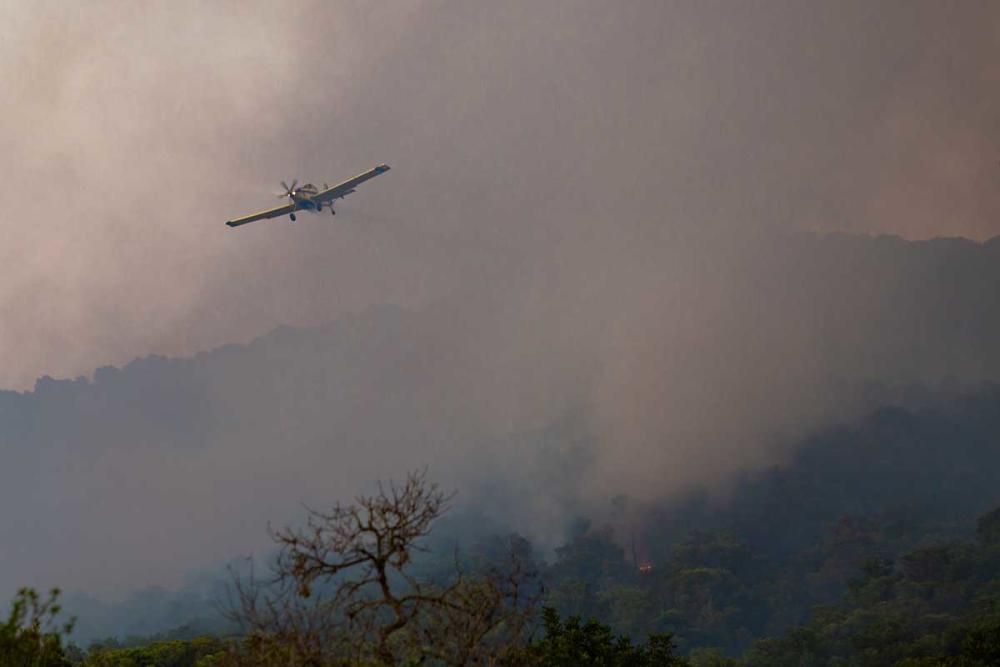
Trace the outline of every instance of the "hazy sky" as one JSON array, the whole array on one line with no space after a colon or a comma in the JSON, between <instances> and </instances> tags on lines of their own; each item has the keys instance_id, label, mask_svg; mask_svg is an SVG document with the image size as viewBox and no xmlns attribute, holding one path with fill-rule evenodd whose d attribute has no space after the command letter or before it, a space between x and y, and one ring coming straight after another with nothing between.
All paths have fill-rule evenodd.
<instances>
[{"instance_id":1,"label":"hazy sky","mask_svg":"<svg viewBox=\"0 0 1000 667\"><path fill-rule=\"evenodd\" d=\"M300 497L350 496L359 482L443 459L453 476L535 479L507 452L462 450L474 437L540 427L584 402L597 438L593 494L613 494L626 488L651 498L765 458L766 444L850 412L854 394L838 393L835 374L849 383L997 376L992 254L964 247L831 246L832 251L783 233L792 230L891 233L913 238L1000 235L1000 6L993 2L0 2L0 387L30 389L38 376L88 375L151 353L185 356L231 342L246 342L280 325L317 325L379 303L408 308L420 335L359 348L358 359L316 362L320 379L275 373L272 386L248 385L239 367L212 374L210 396L169 396L161 386L149 395L103 384L77 403L36 391L26 439L0 488L22 502L5 504L30 536L14 551L11 584L28 581L118 590L137 583L171 581L256 543L279 501L294 511ZM385 161L394 167L340 204L337 217L302 215L231 230L222 223L277 202L280 180L335 182ZM163 406L207 400L208 424L190 425L204 440L176 442L188 424L155 413L163 389ZM952 328L949 298L969 294L958 313L985 315ZM38 553L79 553L73 572ZM934 267L964 267L954 281Z\"/></svg>"},{"instance_id":2,"label":"hazy sky","mask_svg":"<svg viewBox=\"0 0 1000 667\"><path fill-rule=\"evenodd\" d=\"M626 259L651 236L704 227L736 232L773 224L811 229L985 238L1000 232L1000 167L997 163L1000 8L993 2L754 2L420 2L214 3L0 3L0 171L0 267L0 386L29 388L39 374L74 375L150 352L181 354L258 335L281 323L316 323L371 303L419 304L479 278L492 267L570 261L614 243ZM335 181L384 161L395 169L350 197L337 220L306 215L296 227L277 220L231 231L222 221L275 203L279 180Z\"/></svg>"}]
</instances>

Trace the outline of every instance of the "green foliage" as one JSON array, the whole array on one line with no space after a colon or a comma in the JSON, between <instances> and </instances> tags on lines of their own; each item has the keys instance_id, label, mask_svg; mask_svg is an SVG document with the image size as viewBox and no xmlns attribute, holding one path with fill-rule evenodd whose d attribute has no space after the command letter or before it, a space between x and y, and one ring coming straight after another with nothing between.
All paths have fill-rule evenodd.
<instances>
[{"instance_id":1,"label":"green foliage","mask_svg":"<svg viewBox=\"0 0 1000 667\"><path fill-rule=\"evenodd\" d=\"M592 531L585 522L566 544L556 549L557 561L550 569L549 578L552 586L549 603L563 614L585 617L607 617L613 596L606 593L608 589L628 580L631 569L626 561L623 549L615 543L609 530Z\"/></svg>"},{"instance_id":2,"label":"green foliage","mask_svg":"<svg viewBox=\"0 0 1000 667\"><path fill-rule=\"evenodd\" d=\"M898 569L885 559L868 560L862 568L862 576L852 582L848 594L840 604L814 612L809 623L789 631L782 637L757 641L744 657L744 665L819 665L836 664L870 666L924 667L935 665L958 667L982 667L1000 665L1000 574L989 541L980 537L979 544L950 543L916 549L901 556Z\"/></svg>"},{"instance_id":3,"label":"green foliage","mask_svg":"<svg viewBox=\"0 0 1000 667\"><path fill-rule=\"evenodd\" d=\"M685 660L674 655L674 646L670 634L651 634L646 644L634 645L629 638L613 635L610 628L591 619L583 623L577 615L562 621L555 609L549 607L544 610L544 638L533 643L512 660L512 664L545 667L682 667L690 664Z\"/></svg>"},{"instance_id":4,"label":"green foliage","mask_svg":"<svg viewBox=\"0 0 1000 667\"><path fill-rule=\"evenodd\" d=\"M94 647L82 663L82 667L210 667L216 665L221 657L226 654L227 644L220 639L208 637L202 637L189 640L156 641L142 647L116 648Z\"/></svg>"},{"instance_id":5,"label":"green foliage","mask_svg":"<svg viewBox=\"0 0 1000 667\"><path fill-rule=\"evenodd\" d=\"M962 655L972 661L977 661L983 665L1000 665L1000 616L978 620L969 630L963 643Z\"/></svg>"},{"instance_id":6,"label":"green foliage","mask_svg":"<svg viewBox=\"0 0 1000 667\"><path fill-rule=\"evenodd\" d=\"M910 657L959 655L967 620L1000 613L1000 509L981 514L1000 499L996 470L1000 469L1000 448L994 447L1000 428L1000 385L987 385L975 394L939 402L940 397L924 396L925 409L886 408L876 411L856 425L818 434L800 445L785 464L747 475L734 484L725 503L694 494L687 500L627 518L629 536L584 526L557 553L556 562L545 571L546 601L564 616L593 617L635 641L651 632L670 632L682 653L715 646L724 656L750 655L755 641L771 637L754 651L779 650L786 655L795 644L793 664L811 660L823 665L831 654L870 664L887 664ZM623 512L628 500L615 499L615 511ZM638 571L637 555L653 567ZM632 551L626 556L620 547L631 540ZM974 526L978 539L965 543Z\"/></svg>"},{"instance_id":7,"label":"green foliage","mask_svg":"<svg viewBox=\"0 0 1000 667\"><path fill-rule=\"evenodd\" d=\"M977 525L977 535L982 544L990 546L996 546L1000 545L1000 508L997 508L979 518Z\"/></svg>"},{"instance_id":8,"label":"green foliage","mask_svg":"<svg viewBox=\"0 0 1000 667\"><path fill-rule=\"evenodd\" d=\"M845 517L833 523L815 545L783 558L769 558L728 533L695 530L672 547L670 555L642 574L627 567L617 555L607 531L578 535L558 553L559 559L549 570L548 602L571 620L550 628L573 647L599 645L617 632L634 641L650 632L670 632L679 649L690 653L692 664L717 665L735 664L733 656L743 654L739 664L757 666L857 665L861 667L899 664L1000 665L998 629L991 619L1000 619L1000 544L991 537L1000 513L993 511L978 519L978 541L927 540L928 528L919 523L900 524L880 517ZM599 633L601 626L573 622L573 616L590 616L608 624L605 636ZM774 631L774 620L783 616L796 621ZM698 648L716 646L712 652Z\"/></svg>"},{"instance_id":9,"label":"green foliage","mask_svg":"<svg viewBox=\"0 0 1000 667\"><path fill-rule=\"evenodd\" d=\"M648 572L640 572L627 562L607 531L578 534L564 547L557 550L558 561L548 570L549 593L546 601L565 616L594 617L608 623L613 631L636 640L650 633L672 632L682 647L713 645L734 652L761 628L755 621L762 603L747 583L758 575L759 568L748 546L731 535L694 531L672 549L671 557Z\"/></svg>"},{"instance_id":10,"label":"green foliage","mask_svg":"<svg viewBox=\"0 0 1000 667\"><path fill-rule=\"evenodd\" d=\"M47 599L43 599L34 589L24 588L19 590L13 601L6 622L0 625L0 664L21 667L63 667L70 664L62 648L62 638L72 630L73 620L60 624L56 619L61 610L58 599L60 593L59 589L52 589Z\"/></svg>"},{"instance_id":11,"label":"green foliage","mask_svg":"<svg viewBox=\"0 0 1000 667\"><path fill-rule=\"evenodd\" d=\"M739 661L733 658L726 656L724 652L717 648L699 648L692 651L688 657L688 661L691 667L738 667Z\"/></svg>"}]
</instances>

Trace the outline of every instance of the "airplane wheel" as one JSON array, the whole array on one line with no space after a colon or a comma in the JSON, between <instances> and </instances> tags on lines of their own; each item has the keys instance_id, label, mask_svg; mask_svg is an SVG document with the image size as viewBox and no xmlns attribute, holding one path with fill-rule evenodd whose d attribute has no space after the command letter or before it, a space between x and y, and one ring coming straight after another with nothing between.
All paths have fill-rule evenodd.
<instances>
[{"instance_id":1,"label":"airplane wheel","mask_svg":"<svg viewBox=\"0 0 1000 667\"><path fill-rule=\"evenodd\" d=\"M290 214L290 219L293 223L296 219L296 215L294 214Z\"/></svg>"},{"instance_id":2,"label":"airplane wheel","mask_svg":"<svg viewBox=\"0 0 1000 667\"><path fill-rule=\"evenodd\" d=\"M336 215L336 214L335 210L331 207L331 215Z\"/></svg>"}]
</instances>

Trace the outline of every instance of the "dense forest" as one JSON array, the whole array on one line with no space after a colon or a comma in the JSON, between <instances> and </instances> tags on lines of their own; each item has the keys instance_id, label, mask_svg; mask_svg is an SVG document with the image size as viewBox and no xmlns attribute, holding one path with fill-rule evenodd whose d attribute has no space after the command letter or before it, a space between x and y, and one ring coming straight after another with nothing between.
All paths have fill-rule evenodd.
<instances>
[{"instance_id":1,"label":"dense forest","mask_svg":"<svg viewBox=\"0 0 1000 667\"><path fill-rule=\"evenodd\" d=\"M1000 665L1000 421L1000 386L989 384L973 389L912 392L908 407L883 407L853 425L827 429L799 444L783 464L742 476L722 498L699 492L658 507L642 508L643 520L626 540L614 526L579 521L569 539L547 555L518 534L481 535L453 552L455 527L475 521L475 517L446 517L444 505L430 516L423 542L406 557L404 582L449 592L457 577L476 590L495 590L496 616L509 628L514 609L524 628L501 653L506 664L879 665ZM0 633L0 651L11 657L31 646L45 656L39 664L128 665L218 665L249 633L211 618L208 605L186 625L158 636L109 639L78 648L57 617L58 603L24 591ZM506 552L516 550L522 572L532 572L532 604L507 607L506 592L472 583L484 572L500 572ZM351 578L347 570L334 572L327 589ZM626 506L630 499L619 497L612 504Z\"/></svg>"}]
</instances>

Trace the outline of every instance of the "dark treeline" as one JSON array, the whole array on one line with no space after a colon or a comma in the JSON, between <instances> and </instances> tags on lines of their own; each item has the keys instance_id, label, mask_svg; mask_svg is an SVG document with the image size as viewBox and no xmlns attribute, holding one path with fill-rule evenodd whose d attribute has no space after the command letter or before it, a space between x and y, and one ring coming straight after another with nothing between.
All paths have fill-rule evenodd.
<instances>
[{"instance_id":1,"label":"dark treeline","mask_svg":"<svg viewBox=\"0 0 1000 667\"><path fill-rule=\"evenodd\" d=\"M541 607L552 610L518 659L528 664L574 664L573 651L586 649L604 658L589 664L648 664L651 655L683 656L694 665L1000 665L1000 425L1000 387L988 384L975 391L923 395L909 407L883 407L854 425L830 429L803 442L784 464L740 478L723 500L694 494L679 503L631 511L630 536L620 526L581 522L549 558L518 537L522 557L531 561L545 587L534 622L542 623ZM204 657L223 650L232 633L212 619L207 597L191 623L159 638L99 641L87 651L71 647L65 655L85 664L213 664ZM456 569L454 532L476 518L455 514L413 567L426 580L445 585ZM510 536L481 533L462 544L458 565L466 570L499 559ZM179 656L173 663L147 657L169 653ZM628 498L615 498L615 507L628 507ZM207 631L214 639L194 639Z\"/></svg>"},{"instance_id":2,"label":"dark treeline","mask_svg":"<svg viewBox=\"0 0 1000 667\"><path fill-rule=\"evenodd\" d=\"M740 479L724 502L702 497L650 511L635 531L640 548L637 556L619 531L582 524L577 535L556 550L556 560L547 568L548 602L565 615L597 618L634 640L653 632L670 632L683 652L713 647L730 656L746 655L752 664L780 664L775 657L761 660L760 638L784 636L805 624L813 643L787 664L827 664L835 657L871 664L891 664L904 656L956 653L965 624L999 611L1000 564L994 536L1000 502L1000 387L988 384L977 391L942 396L925 393L912 399L917 408L882 408L853 426L828 430L801 444L787 463ZM877 645L889 652L864 660L863 653ZM864 634L869 643L849 641ZM788 649L791 643L765 643ZM880 597L870 587L882 586Z\"/></svg>"}]
</instances>

